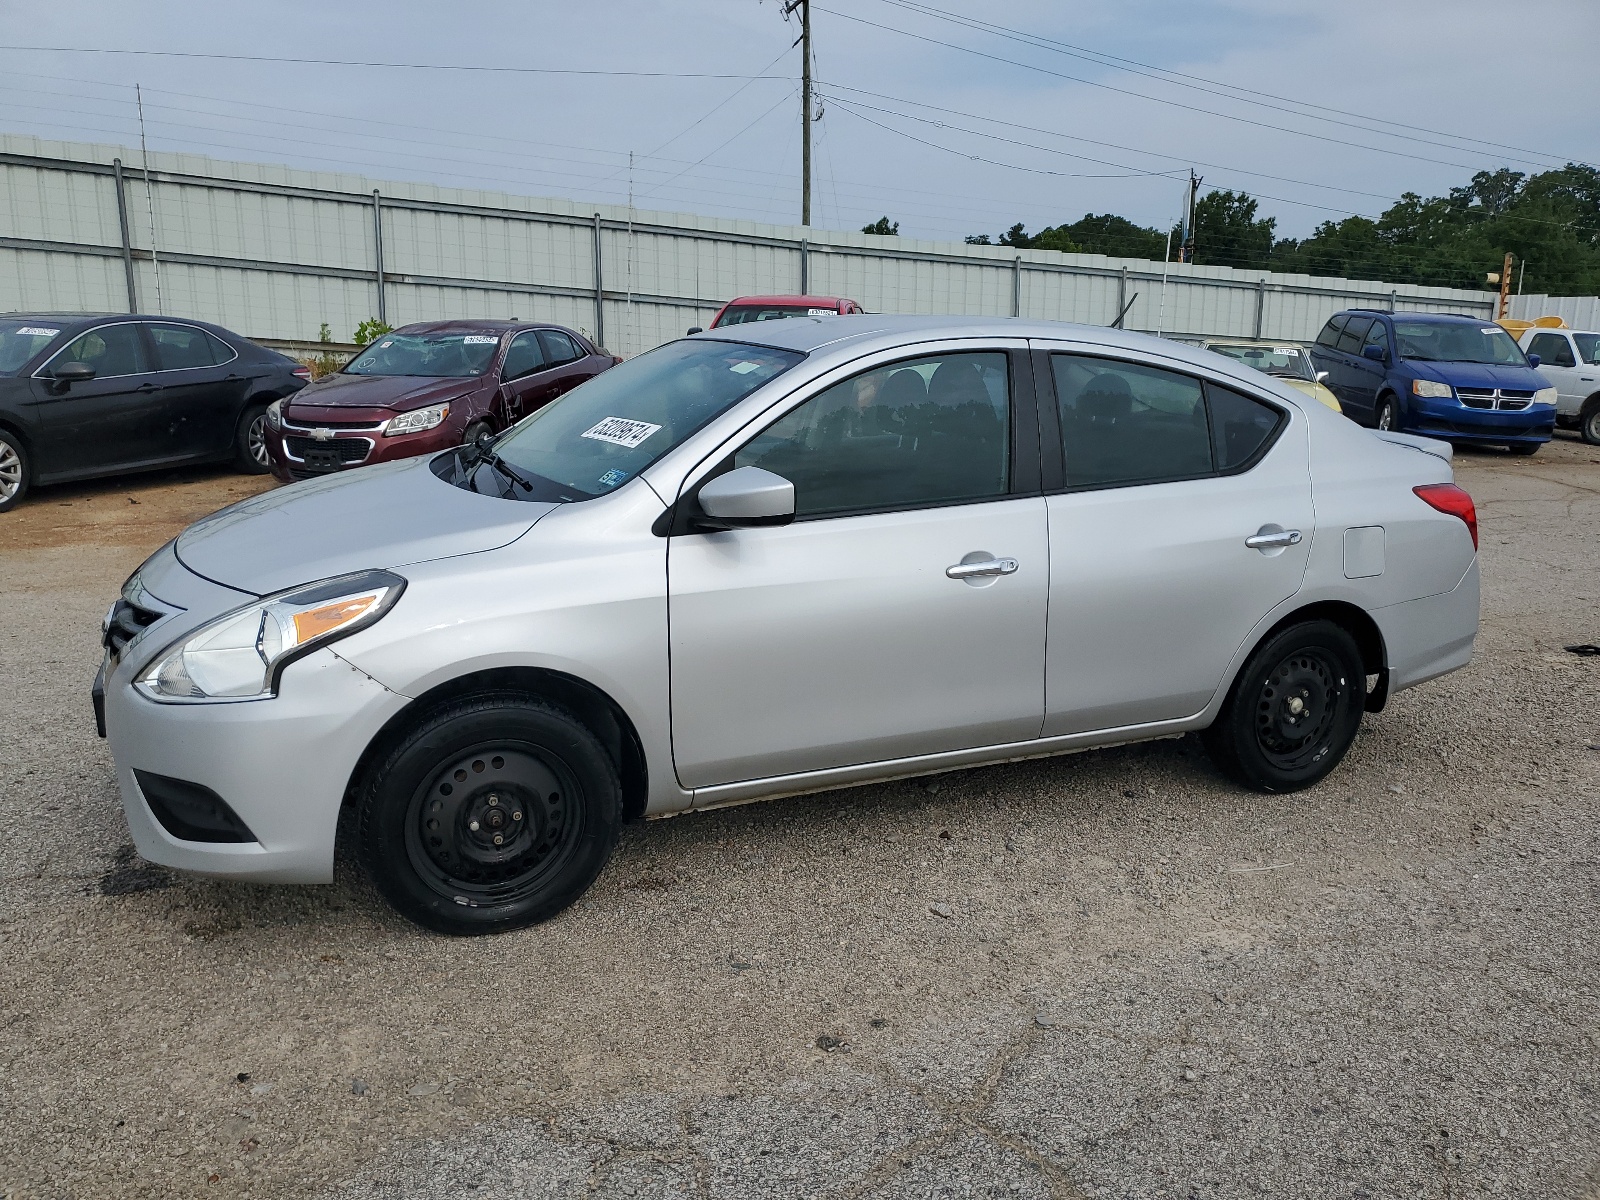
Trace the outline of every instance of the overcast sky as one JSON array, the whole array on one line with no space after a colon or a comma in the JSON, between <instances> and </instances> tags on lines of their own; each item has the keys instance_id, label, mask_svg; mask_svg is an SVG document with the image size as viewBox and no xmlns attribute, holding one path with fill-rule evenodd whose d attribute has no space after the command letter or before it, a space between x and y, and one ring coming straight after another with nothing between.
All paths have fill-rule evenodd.
<instances>
[{"instance_id":1,"label":"overcast sky","mask_svg":"<svg viewBox=\"0 0 1600 1200\"><path fill-rule=\"evenodd\" d=\"M1176 216L1190 165L1211 185L1251 191L1283 235L1305 236L1323 219L1380 211L1404 190L1436 195L1494 166L1534 171L1570 160L1600 162L1600 2L1559 0L1519 9L1500 0L1080 0L812 0L819 101L812 224L852 230L885 213L908 235L950 240L1023 222L1033 229L1108 210L1159 227ZM67 0L11 8L4 46L105 48L666 75L574 75L246 62L8 49L0 53L0 130L136 146L133 83L144 85L150 147L588 201L626 202L630 181L639 208L799 222L799 51L777 0L590 0L586 3L262 0L250 5L180 0ZM1024 39L950 22L929 7L1007 28Z\"/></svg>"}]
</instances>

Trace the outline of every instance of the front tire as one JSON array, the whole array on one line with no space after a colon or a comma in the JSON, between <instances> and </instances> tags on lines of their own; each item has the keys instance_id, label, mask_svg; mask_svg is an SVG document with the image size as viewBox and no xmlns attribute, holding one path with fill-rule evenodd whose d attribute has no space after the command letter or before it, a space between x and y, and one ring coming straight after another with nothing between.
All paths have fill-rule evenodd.
<instances>
[{"instance_id":1,"label":"front tire","mask_svg":"<svg viewBox=\"0 0 1600 1200\"><path fill-rule=\"evenodd\" d=\"M17 436L0 428L0 513L16 506L27 493L30 482L30 466L26 450Z\"/></svg>"},{"instance_id":2,"label":"front tire","mask_svg":"<svg viewBox=\"0 0 1600 1200\"><path fill-rule=\"evenodd\" d=\"M1600 445L1600 397L1590 401L1580 419L1579 430L1584 442L1593 445Z\"/></svg>"},{"instance_id":3,"label":"front tire","mask_svg":"<svg viewBox=\"0 0 1600 1200\"><path fill-rule=\"evenodd\" d=\"M425 717L368 774L358 798L358 855L380 891L403 916L433 931L457 935L508 931L549 919L573 903L597 878L615 846L621 823L621 787L617 769L601 743L568 711L527 695L491 694L460 700Z\"/></svg>"},{"instance_id":4,"label":"front tire","mask_svg":"<svg viewBox=\"0 0 1600 1200\"><path fill-rule=\"evenodd\" d=\"M1375 428L1382 431L1393 431L1396 426L1396 417L1395 406L1392 400L1386 398L1379 401L1375 416Z\"/></svg>"},{"instance_id":5,"label":"front tire","mask_svg":"<svg viewBox=\"0 0 1600 1200\"><path fill-rule=\"evenodd\" d=\"M1509 445L1508 449L1513 455L1522 456L1530 456L1536 454L1543 443L1516 443Z\"/></svg>"},{"instance_id":6,"label":"front tire","mask_svg":"<svg viewBox=\"0 0 1600 1200\"><path fill-rule=\"evenodd\" d=\"M266 405L248 407L241 415L235 437L234 466L242 473L257 475L266 473L270 468L266 439Z\"/></svg>"},{"instance_id":7,"label":"front tire","mask_svg":"<svg viewBox=\"0 0 1600 1200\"><path fill-rule=\"evenodd\" d=\"M1214 724L1201 735L1218 768L1244 787L1267 792L1289 792L1312 786L1333 770L1346 754L1358 730L1365 704L1365 673L1359 649L1350 634L1332 622L1320 620L1293 625L1272 636L1254 652L1239 675Z\"/></svg>"}]
</instances>

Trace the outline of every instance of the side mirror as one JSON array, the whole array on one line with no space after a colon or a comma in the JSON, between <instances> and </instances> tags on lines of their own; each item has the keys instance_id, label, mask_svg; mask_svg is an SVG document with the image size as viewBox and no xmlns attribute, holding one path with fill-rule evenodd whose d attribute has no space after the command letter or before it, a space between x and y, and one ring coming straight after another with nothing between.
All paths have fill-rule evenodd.
<instances>
[{"instance_id":1,"label":"side mirror","mask_svg":"<svg viewBox=\"0 0 1600 1200\"><path fill-rule=\"evenodd\" d=\"M696 327L690 327L687 331L687 335L692 336L704 332L702 327L694 326Z\"/></svg>"},{"instance_id":2,"label":"side mirror","mask_svg":"<svg viewBox=\"0 0 1600 1200\"><path fill-rule=\"evenodd\" d=\"M51 376L58 391L66 391L72 383L82 383L93 379L96 374L95 368L87 363L75 361L62 364L52 371Z\"/></svg>"},{"instance_id":3,"label":"side mirror","mask_svg":"<svg viewBox=\"0 0 1600 1200\"><path fill-rule=\"evenodd\" d=\"M794 488L792 482L776 474L754 466L745 466L717 477L700 488L698 495L699 505L706 518L695 523L703 529L731 529L761 526L781 526L792 522L795 511Z\"/></svg>"},{"instance_id":4,"label":"side mirror","mask_svg":"<svg viewBox=\"0 0 1600 1200\"><path fill-rule=\"evenodd\" d=\"M1387 358L1387 352L1383 347L1375 345L1365 345L1362 351L1363 357L1369 360L1377 362L1384 362Z\"/></svg>"},{"instance_id":5,"label":"side mirror","mask_svg":"<svg viewBox=\"0 0 1600 1200\"><path fill-rule=\"evenodd\" d=\"M1329 378L1330 372L1325 370L1320 370L1315 372L1315 381L1320 384L1325 382Z\"/></svg>"},{"instance_id":6,"label":"side mirror","mask_svg":"<svg viewBox=\"0 0 1600 1200\"><path fill-rule=\"evenodd\" d=\"M1526 355L1531 367L1536 368L1540 366L1542 360L1540 355L1534 353L1530 353Z\"/></svg>"}]
</instances>

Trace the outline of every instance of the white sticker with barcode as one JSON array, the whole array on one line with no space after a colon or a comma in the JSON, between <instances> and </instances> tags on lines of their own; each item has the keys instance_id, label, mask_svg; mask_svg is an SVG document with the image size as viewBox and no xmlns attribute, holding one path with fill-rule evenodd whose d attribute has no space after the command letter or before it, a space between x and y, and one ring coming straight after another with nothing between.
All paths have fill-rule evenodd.
<instances>
[{"instance_id":1,"label":"white sticker with barcode","mask_svg":"<svg viewBox=\"0 0 1600 1200\"><path fill-rule=\"evenodd\" d=\"M617 417L608 417L580 435L585 438L616 444L630 449L638 446L660 429L661 425Z\"/></svg>"},{"instance_id":2,"label":"white sticker with barcode","mask_svg":"<svg viewBox=\"0 0 1600 1200\"><path fill-rule=\"evenodd\" d=\"M1485 335L1493 335L1504 331L1500 327L1496 326L1494 327L1480 327L1481 332Z\"/></svg>"},{"instance_id":3,"label":"white sticker with barcode","mask_svg":"<svg viewBox=\"0 0 1600 1200\"><path fill-rule=\"evenodd\" d=\"M16 332L19 336L43 336L52 337L56 335L60 332L58 328L36 327L26 326L18 329Z\"/></svg>"},{"instance_id":4,"label":"white sticker with barcode","mask_svg":"<svg viewBox=\"0 0 1600 1200\"><path fill-rule=\"evenodd\" d=\"M468 335L463 338L463 344L469 345L482 344L496 344L499 340L497 336L487 335Z\"/></svg>"},{"instance_id":5,"label":"white sticker with barcode","mask_svg":"<svg viewBox=\"0 0 1600 1200\"><path fill-rule=\"evenodd\" d=\"M837 311L833 309L812 307L807 310L807 315L813 317L831 316L838 315Z\"/></svg>"}]
</instances>

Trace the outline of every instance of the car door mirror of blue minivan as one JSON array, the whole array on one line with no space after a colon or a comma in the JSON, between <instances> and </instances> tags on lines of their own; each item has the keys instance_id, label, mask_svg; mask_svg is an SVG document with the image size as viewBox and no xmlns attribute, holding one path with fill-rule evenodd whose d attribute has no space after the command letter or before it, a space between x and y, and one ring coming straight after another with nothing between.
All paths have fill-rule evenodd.
<instances>
[{"instance_id":1,"label":"car door mirror of blue minivan","mask_svg":"<svg viewBox=\"0 0 1600 1200\"><path fill-rule=\"evenodd\" d=\"M699 488L698 503L704 517L695 519L695 528L705 530L725 530L748 527L786 525L793 521L795 513L795 495L793 483L784 477L755 466L744 466L717 477Z\"/></svg>"},{"instance_id":2,"label":"car door mirror of blue minivan","mask_svg":"<svg viewBox=\"0 0 1600 1200\"><path fill-rule=\"evenodd\" d=\"M1369 344L1363 347L1363 356L1367 359L1377 362L1383 362L1387 360L1387 351L1381 346Z\"/></svg>"},{"instance_id":3,"label":"car door mirror of blue minivan","mask_svg":"<svg viewBox=\"0 0 1600 1200\"><path fill-rule=\"evenodd\" d=\"M1538 368L1541 363L1541 356L1535 353L1528 353L1526 356L1531 367Z\"/></svg>"}]
</instances>

